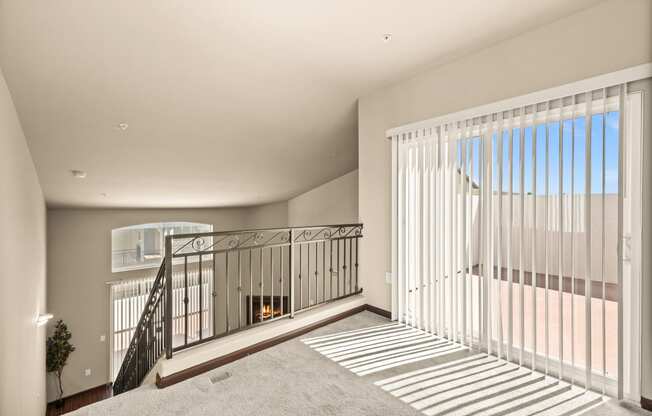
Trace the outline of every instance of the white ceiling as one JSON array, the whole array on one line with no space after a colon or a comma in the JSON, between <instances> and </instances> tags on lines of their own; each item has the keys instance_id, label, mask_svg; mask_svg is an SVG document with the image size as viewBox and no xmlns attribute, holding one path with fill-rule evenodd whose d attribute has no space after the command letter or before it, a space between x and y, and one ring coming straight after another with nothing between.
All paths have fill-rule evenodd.
<instances>
[{"instance_id":1,"label":"white ceiling","mask_svg":"<svg viewBox=\"0 0 652 416\"><path fill-rule=\"evenodd\" d=\"M257 1L179 0L0 0L0 63L14 99L49 206L158 207L205 207L250 205L287 199L357 167L357 98L422 70L567 15L598 2L594 0L418 0L261 0ZM73 179L70 169L87 170L87 179ZM390 43L382 42L383 33L394 34ZM116 127L121 121L130 124L125 132Z\"/></svg>"}]
</instances>

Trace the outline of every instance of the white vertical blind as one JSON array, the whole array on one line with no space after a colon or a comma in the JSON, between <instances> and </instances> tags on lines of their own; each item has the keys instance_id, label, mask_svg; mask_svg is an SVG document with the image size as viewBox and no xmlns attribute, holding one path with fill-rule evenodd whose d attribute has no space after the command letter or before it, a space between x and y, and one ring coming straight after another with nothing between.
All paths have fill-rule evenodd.
<instances>
[{"instance_id":1,"label":"white vertical blind","mask_svg":"<svg viewBox=\"0 0 652 416\"><path fill-rule=\"evenodd\" d=\"M622 117L624 85L573 95L475 117L415 129L394 135L395 199L395 224L396 318L401 322L534 369L609 393L618 394L622 389L622 348L609 339L608 332L620 330L621 269L619 253L622 233Z\"/></svg>"}]
</instances>

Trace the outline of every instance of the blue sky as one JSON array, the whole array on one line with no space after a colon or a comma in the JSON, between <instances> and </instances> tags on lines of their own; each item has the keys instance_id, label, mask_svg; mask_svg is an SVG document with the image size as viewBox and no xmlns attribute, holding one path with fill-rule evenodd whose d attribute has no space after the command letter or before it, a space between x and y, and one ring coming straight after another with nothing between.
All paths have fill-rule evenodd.
<instances>
[{"instance_id":1,"label":"blue sky","mask_svg":"<svg viewBox=\"0 0 652 416\"><path fill-rule=\"evenodd\" d=\"M605 134L605 193L618 193L618 134L619 112L609 112L606 117ZM602 193L603 133L604 114L592 115L591 142L591 193ZM574 168L575 193L585 193L585 164L586 160L585 117L577 117L574 124L575 137ZM560 143L559 122L548 123L548 162L549 194L554 195L559 193L559 147ZM562 129L563 161L563 193L570 193L573 176L571 170L572 162L573 122L569 119L563 121ZM545 195L546 160L545 156L546 142L546 124L536 125L536 186L538 195ZM524 134L525 166L524 182L526 193L533 192L532 156L532 127L527 127ZM513 132L513 192L520 192L520 131L517 127ZM509 135L506 130L503 135L503 191L509 191ZM474 138L467 142L467 160L470 160L471 146L473 155L473 176L476 183L479 178L479 138ZM493 188L497 190L498 140L495 134L493 140L494 150L493 159L495 178ZM459 161L462 161L461 144L458 149ZM467 166L470 174L470 162Z\"/></svg>"}]
</instances>

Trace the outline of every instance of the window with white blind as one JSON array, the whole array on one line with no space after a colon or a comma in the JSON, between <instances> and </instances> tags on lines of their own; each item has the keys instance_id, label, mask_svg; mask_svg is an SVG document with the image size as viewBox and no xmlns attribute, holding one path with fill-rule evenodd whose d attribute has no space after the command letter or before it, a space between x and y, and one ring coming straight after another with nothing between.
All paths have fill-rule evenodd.
<instances>
[{"instance_id":1,"label":"window with white blind","mask_svg":"<svg viewBox=\"0 0 652 416\"><path fill-rule=\"evenodd\" d=\"M640 141L630 133L640 121L640 96L628 94L626 84L609 85L555 96L537 102L522 96L518 106L464 112L389 131L393 144L393 316L403 323L545 373L615 396L623 397L623 373L637 365L629 344L623 349L624 333L637 333L631 322L623 322L623 314L636 318L636 309L622 310L636 284L630 261L639 262L623 242L639 219L631 216L640 204L640 194L631 193L641 169L634 160Z\"/></svg>"}]
</instances>

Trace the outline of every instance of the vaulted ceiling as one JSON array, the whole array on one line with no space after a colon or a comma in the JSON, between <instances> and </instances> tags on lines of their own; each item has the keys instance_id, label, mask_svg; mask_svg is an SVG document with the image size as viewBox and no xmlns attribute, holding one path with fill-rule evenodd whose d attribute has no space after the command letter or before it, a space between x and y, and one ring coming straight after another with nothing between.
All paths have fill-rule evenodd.
<instances>
[{"instance_id":1,"label":"vaulted ceiling","mask_svg":"<svg viewBox=\"0 0 652 416\"><path fill-rule=\"evenodd\" d=\"M62 1L0 0L0 63L18 111L49 206L155 207L210 207L251 205L287 199L357 167L357 98L421 71L588 7L598 0L545 0L526 2L519 0L328 0L190 0L68 0ZM85 180L72 177L71 169L87 171ZM390 42L383 39L385 33L393 34Z\"/></svg>"}]
</instances>

